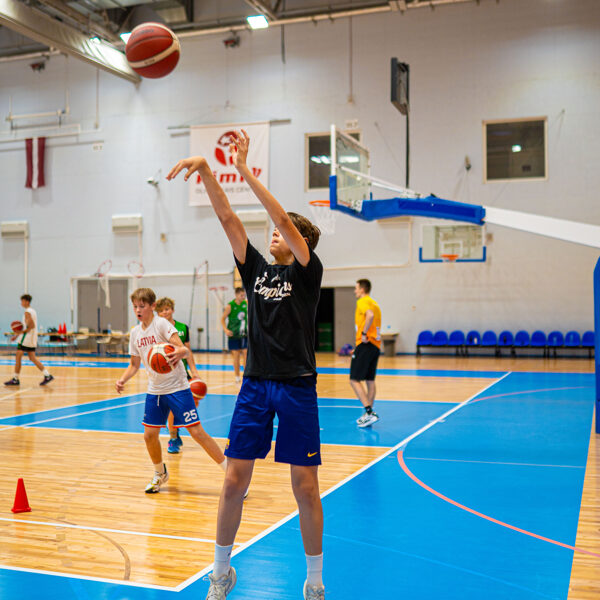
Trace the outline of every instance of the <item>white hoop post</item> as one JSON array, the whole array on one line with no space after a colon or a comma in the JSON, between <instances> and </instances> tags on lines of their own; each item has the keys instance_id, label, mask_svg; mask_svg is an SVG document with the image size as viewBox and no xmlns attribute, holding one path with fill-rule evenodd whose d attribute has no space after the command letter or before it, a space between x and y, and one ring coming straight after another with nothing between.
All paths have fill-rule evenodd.
<instances>
[{"instance_id":1,"label":"white hoop post","mask_svg":"<svg viewBox=\"0 0 600 600\"><path fill-rule=\"evenodd\" d=\"M111 308L110 296L109 277L109 273L112 267L112 261L109 259L105 259L99 266L94 276L98 278L98 283L99 289L103 290L105 294L105 308ZM98 289L98 302L100 302L100 293Z\"/></svg>"}]
</instances>

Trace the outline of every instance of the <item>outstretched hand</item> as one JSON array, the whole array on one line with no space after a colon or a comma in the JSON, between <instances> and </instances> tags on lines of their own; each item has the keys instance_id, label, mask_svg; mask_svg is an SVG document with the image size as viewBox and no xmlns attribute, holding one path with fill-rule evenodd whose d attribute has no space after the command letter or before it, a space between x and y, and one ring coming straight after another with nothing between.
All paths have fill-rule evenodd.
<instances>
[{"instance_id":1,"label":"outstretched hand","mask_svg":"<svg viewBox=\"0 0 600 600\"><path fill-rule=\"evenodd\" d=\"M173 180L182 170L187 169L187 171L184 176L184 181L187 181L192 174L199 171L206 163L206 159L201 156L194 156L179 161L171 170L166 177L167 180Z\"/></svg>"},{"instance_id":2,"label":"outstretched hand","mask_svg":"<svg viewBox=\"0 0 600 600\"><path fill-rule=\"evenodd\" d=\"M238 169L246 165L250 139L246 131L242 129L241 132L234 132L231 137L231 143L229 147L234 166Z\"/></svg>"}]
</instances>

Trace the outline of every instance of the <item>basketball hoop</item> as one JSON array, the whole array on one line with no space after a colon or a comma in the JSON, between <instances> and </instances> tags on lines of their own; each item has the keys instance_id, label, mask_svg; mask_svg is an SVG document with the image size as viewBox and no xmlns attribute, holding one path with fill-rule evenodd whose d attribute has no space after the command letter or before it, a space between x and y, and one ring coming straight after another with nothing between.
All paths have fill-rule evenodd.
<instances>
[{"instance_id":1,"label":"basketball hoop","mask_svg":"<svg viewBox=\"0 0 600 600\"><path fill-rule=\"evenodd\" d=\"M98 301L100 301L100 289L104 290L105 298L105 308L111 308L110 296L109 279L109 273L112 267L112 261L109 259L105 259L99 266L96 272L93 276L98 278L99 289L98 290Z\"/></svg>"},{"instance_id":2,"label":"basketball hoop","mask_svg":"<svg viewBox=\"0 0 600 600\"><path fill-rule=\"evenodd\" d=\"M453 265L459 257L459 255L457 254L440 254L440 258L441 257L443 262L450 265Z\"/></svg>"},{"instance_id":3,"label":"basketball hoop","mask_svg":"<svg viewBox=\"0 0 600 600\"><path fill-rule=\"evenodd\" d=\"M335 233L336 215L335 211L331 210L329 200L313 200L309 202L311 212L322 234L327 235Z\"/></svg>"},{"instance_id":4,"label":"basketball hoop","mask_svg":"<svg viewBox=\"0 0 600 600\"><path fill-rule=\"evenodd\" d=\"M144 275L145 271L143 264L135 260L131 260L127 265L128 271L132 276L139 279Z\"/></svg>"},{"instance_id":5,"label":"basketball hoop","mask_svg":"<svg viewBox=\"0 0 600 600\"><path fill-rule=\"evenodd\" d=\"M101 278L102 277L107 276L112 267L112 262L109 258L100 264L97 270L93 275L95 277Z\"/></svg>"},{"instance_id":6,"label":"basketball hoop","mask_svg":"<svg viewBox=\"0 0 600 600\"><path fill-rule=\"evenodd\" d=\"M133 260L128 263L127 267L129 272L133 278L133 288L135 291L138 287L138 280L141 279L145 272L145 268L141 262Z\"/></svg>"}]
</instances>

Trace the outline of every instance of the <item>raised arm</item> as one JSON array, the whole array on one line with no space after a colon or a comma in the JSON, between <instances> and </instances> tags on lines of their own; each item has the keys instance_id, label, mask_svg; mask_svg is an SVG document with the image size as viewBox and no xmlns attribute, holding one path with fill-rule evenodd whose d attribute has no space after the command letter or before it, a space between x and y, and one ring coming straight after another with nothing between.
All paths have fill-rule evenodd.
<instances>
[{"instance_id":1,"label":"raised arm","mask_svg":"<svg viewBox=\"0 0 600 600\"><path fill-rule=\"evenodd\" d=\"M231 207L225 193L214 176L205 158L200 156L196 156L180 160L171 170L167 176L167 180L173 180L182 170L187 169L184 178L186 182L195 171L201 177L214 210L230 242L234 254L240 263L244 263L246 257L247 235L242 223Z\"/></svg>"},{"instance_id":2,"label":"raised arm","mask_svg":"<svg viewBox=\"0 0 600 600\"><path fill-rule=\"evenodd\" d=\"M245 130L233 134L230 149L235 167L247 182L258 199L267 211L274 225L285 240L297 261L305 267L311 258L307 242L302 236L278 201L269 191L254 175L248 167L246 162L249 145L249 137Z\"/></svg>"}]
</instances>

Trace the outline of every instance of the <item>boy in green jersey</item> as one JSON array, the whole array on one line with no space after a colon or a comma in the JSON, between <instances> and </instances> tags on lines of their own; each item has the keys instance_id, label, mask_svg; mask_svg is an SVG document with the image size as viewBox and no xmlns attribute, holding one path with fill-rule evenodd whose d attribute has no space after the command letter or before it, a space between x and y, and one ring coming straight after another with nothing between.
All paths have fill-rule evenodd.
<instances>
[{"instance_id":1,"label":"boy in green jersey","mask_svg":"<svg viewBox=\"0 0 600 600\"><path fill-rule=\"evenodd\" d=\"M182 342L187 348L191 350L189 331L189 327L185 324L174 319L173 315L175 303L171 298L163 297L156 302L156 313L174 325ZM170 437L168 445L168 453L179 453L183 443L178 430L174 425L174 418L171 412L168 418L168 425ZM188 380L195 378L200 379L199 375L194 364L188 364L187 359L181 359L185 369ZM196 406L199 402L195 399Z\"/></svg>"},{"instance_id":2,"label":"boy in green jersey","mask_svg":"<svg viewBox=\"0 0 600 600\"><path fill-rule=\"evenodd\" d=\"M242 359L244 367L246 363L248 307L245 290L240 286L235 289L235 298L225 306L221 319L221 323L225 332L228 337L228 349L232 352L234 370L236 383L240 383L240 363Z\"/></svg>"}]
</instances>

